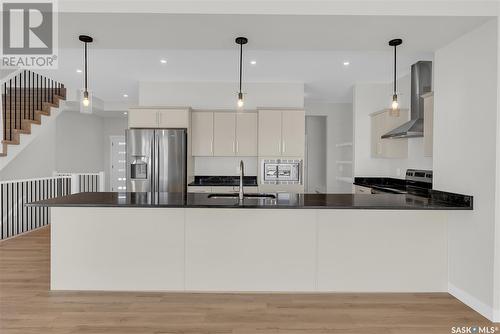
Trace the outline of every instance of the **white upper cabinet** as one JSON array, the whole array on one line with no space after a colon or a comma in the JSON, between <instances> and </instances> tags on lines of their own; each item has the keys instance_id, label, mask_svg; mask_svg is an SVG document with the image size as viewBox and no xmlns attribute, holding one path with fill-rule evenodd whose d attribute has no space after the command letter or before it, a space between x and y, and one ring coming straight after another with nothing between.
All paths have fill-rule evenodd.
<instances>
[{"instance_id":1,"label":"white upper cabinet","mask_svg":"<svg viewBox=\"0 0 500 334\"><path fill-rule=\"evenodd\" d=\"M191 147L193 156L213 156L214 142L214 114L211 112L192 112L192 134Z\"/></svg>"},{"instance_id":2,"label":"white upper cabinet","mask_svg":"<svg viewBox=\"0 0 500 334\"><path fill-rule=\"evenodd\" d=\"M185 109L163 109L158 111L158 128L189 128L189 110Z\"/></svg>"},{"instance_id":3,"label":"white upper cabinet","mask_svg":"<svg viewBox=\"0 0 500 334\"><path fill-rule=\"evenodd\" d=\"M131 108L128 113L128 122L129 128L189 128L189 109L162 109L140 108Z\"/></svg>"},{"instance_id":4,"label":"white upper cabinet","mask_svg":"<svg viewBox=\"0 0 500 334\"><path fill-rule=\"evenodd\" d=\"M214 143L213 156L236 156L236 116L234 113L226 112L214 112Z\"/></svg>"},{"instance_id":5,"label":"white upper cabinet","mask_svg":"<svg viewBox=\"0 0 500 334\"><path fill-rule=\"evenodd\" d=\"M158 127L158 109L129 109L128 114L128 122L129 128L154 128Z\"/></svg>"},{"instance_id":6,"label":"white upper cabinet","mask_svg":"<svg viewBox=\"0 0 500 334\"><path fill-rule=\"evenodd\" d=\"M257 156L257 113L213 112L205 112L201 111L192 113L192 156Z\"/></svg>"},{"instance_id":7,"label":"white upper cabinet","mask_svg":"<svg viewBox=\"0 0 500 334\"><path fill-rule=\"evenodd\" d=\"M288 157L304 157L305 135L305 114L303 110L259 110L258 133L259 133L258 142L258 152L259 156L279 157L279 156Z\"/></svg>"},{"instance_id":8,"label":"white upper cabinet","mask_svg":"<svg viewBox=\"0 0 500 334\"><path fill-rule=\"evenodd\" d=\"M239 156L257 156L257 125L258 127L257 114L255 113L237 113L236 116L236 154Z\"/></svg>"},{"instance_id":9,"label":"white upper cabinet","mask_svg":"<svg viewBox=\"0 0 500 334\"><path fill-rule=\"evenodd\" d=\"M300 157L304 156L305 142L305 115L303 111L283 111L282 114L282 143L281 147L283 156L295 156Z\"/></svg>"},{"instance_id":10,"label":"white upper cabinet","mask_svg":"<svg viewBox=\"0 0 500 334\"><path fill-rule=\"evenodd\" d=\"M390 115L390 109L387 109L371 114L371 138L372 142L371 149L371 156L374 158L408 158L408 138L392 138L382 139L381 136L403 124L409 120L409 111L406 109L400 109L400 115L396 117Z\"/></svg>"},{"instance_id":11,"label":"white upper cabinet","mask_svg":"<svg viewBox=\"0 0 500 334\"><path fill-rule=\"evenodd\" d=\"M281 156L281 116L282 112L277 110L259 110L258 115L258 152L259 156Z\"/></svg>"}]
</instances>

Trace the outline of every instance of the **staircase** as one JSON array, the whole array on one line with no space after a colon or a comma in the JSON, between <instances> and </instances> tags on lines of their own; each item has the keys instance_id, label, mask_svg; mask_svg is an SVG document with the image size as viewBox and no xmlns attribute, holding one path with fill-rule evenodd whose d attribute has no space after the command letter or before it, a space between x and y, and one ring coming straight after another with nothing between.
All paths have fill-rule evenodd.
<instances>
[{"instance_id":1,"label":"staircase","mask_svg":"<svg viewBox=\"0 0 500 334\"><path fill-rule=\"evenodd\" d=\"M0 159L7 156L9 146L14 145L19 145L21 142L21 134L31 134L33 125L41 125L43 120L43 116L50 116L52 107L58 108L61 100L66 100L66 89L63 84L41 75L27 70L22 70L15 73L1 83L1 94L2 98L1 111L1 121L2 142L0 154Z\"/></svg>"}]
</instances>

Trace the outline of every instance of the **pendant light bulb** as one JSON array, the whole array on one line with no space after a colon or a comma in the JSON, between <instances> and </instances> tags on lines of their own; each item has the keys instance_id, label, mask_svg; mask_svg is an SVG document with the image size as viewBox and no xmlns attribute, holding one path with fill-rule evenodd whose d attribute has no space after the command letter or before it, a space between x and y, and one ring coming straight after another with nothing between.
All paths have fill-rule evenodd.
<instances>
[{"instance_id":1,"label":"pendant light bulb","mask_svg":"<svg viewBox=\"0 0 500 334\"><path fill-rule=\"evenodd\" d=\"M402 39L394 39L388 42L389 46L393 47L394 49L394 74L393 91L393 95L390 115L394 117L399 117L399 105L397 91L397 46L399 46L403 43Z\"/></svg>"},{"instance_id":2,"label":"pendant light bulb","mask_svg":"<svg viewBox=\"0 0 500 334\"><path fill-rule=\"evenodd\" d=\"M79 39L83 44L84 42L84 89L83 93L82 106L85 108L89 107L90 105L89 95L88 90L88 60L87 47L88 43L92 43L93 42L93 38L89 36L85 35L79 35ZM81 109L82 112L88 112L88 110L83 110Z\"/></svg>"},{"instance_id":3,"label":"pendant light bulb","mask_svg":"<svg viewBox=\"0 0 500 334\"><path fill-rule=\"evenodd\" d=\"M88 107L89 105L90 104L88 91L84 91L82 103L84 107Z\"/></svg>"},{"instance_id":4,"label":"pendant light bulb","mask_svg":"<svg viewBox=\"0 0 500 334\"><path fill-rule=\"evenodd\" d=\"M238 97L237 106L240 108L244 106L244 104L243 93L239 92L241 93L238 93Z\"/></svg>"},{"instance_id":5,"label":"pendant light bulb","mask_svg":"<svg viewBox=\"0 0 500 334\"><path fill-rule=\"evenodd\" d=\"M394 94L393 97L392 106L392 110L396 110L399 109L399 106L397 94Z\"/></svg>"}]
</instances>

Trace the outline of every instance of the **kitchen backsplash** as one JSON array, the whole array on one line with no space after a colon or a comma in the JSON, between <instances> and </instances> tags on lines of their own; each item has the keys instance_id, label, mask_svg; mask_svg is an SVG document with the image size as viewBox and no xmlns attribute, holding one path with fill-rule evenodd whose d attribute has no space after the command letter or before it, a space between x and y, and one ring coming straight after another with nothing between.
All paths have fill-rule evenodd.
<instances>
[{"instance_id":1,"label":"kitchen backsplash","mask_svg":"<svg viewBox=\"0 0 500 334\"><path fill-rule=\"evenodd\" d=\"M239 164L240 160L243 160L245 168L245 175L251 175L256 176L258 169L258 161L257 157L194 157L194 175L239 175Z\"/></svg>"}]
</instances>

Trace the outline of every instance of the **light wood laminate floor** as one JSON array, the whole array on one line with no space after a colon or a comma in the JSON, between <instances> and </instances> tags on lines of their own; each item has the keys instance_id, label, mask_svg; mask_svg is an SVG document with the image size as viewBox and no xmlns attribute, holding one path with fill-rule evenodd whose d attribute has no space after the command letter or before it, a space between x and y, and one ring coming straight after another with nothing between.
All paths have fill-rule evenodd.
<instances>
[{"instance_id":1,"label":"light wood laminate floor","mask_svg":"<svg viewBox=\"0 0 500 334\"><path fill-rule=\"evenodd\" d=\"M166 293L66 292L49 292L50 238L50 226L7 241L0 242L0 334L95 333L184 333L309 333L313 334L334 333L412 333L451 333L451 326L493 326L487 320L447 293L410 294L359 293L317 294L212 294Z\"/></svg>"}]
</instances>

